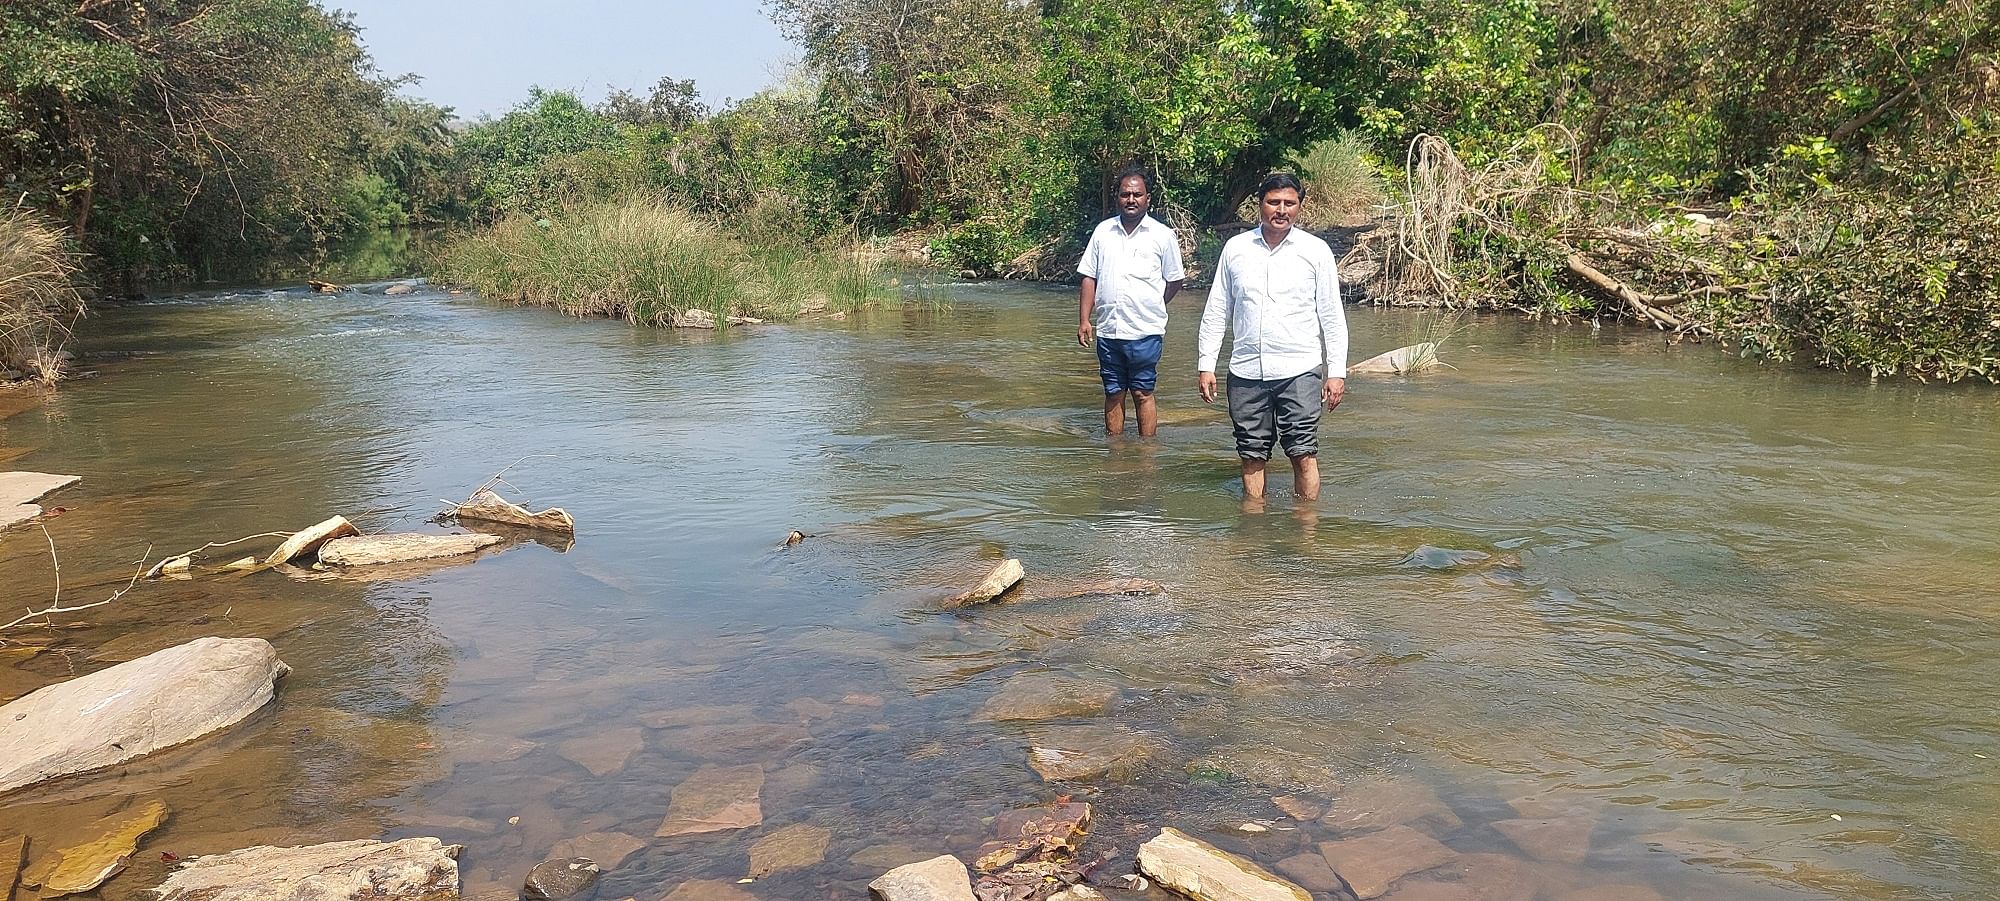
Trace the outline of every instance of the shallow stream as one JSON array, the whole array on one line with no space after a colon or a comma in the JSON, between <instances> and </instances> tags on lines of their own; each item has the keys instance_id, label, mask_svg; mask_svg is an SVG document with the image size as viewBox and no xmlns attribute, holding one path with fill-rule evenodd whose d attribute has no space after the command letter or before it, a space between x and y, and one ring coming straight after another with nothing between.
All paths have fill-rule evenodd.
<instances>
[{"instance_id":1,"label":"shallow stream","mask_svg":"<svg viewBox=\"0 0 2000 901\"><path fill-rule=\"evenodd\" d=\"M1073 298L1044 288L978 284L953 289L953 307L709 333L638 329L448 296L254 291L179 297L110 311L91 324L83 358L97 374L0 423L0 467L81 474L46 524L61 554L64 599L89 601L122 587L139 559L344 514L367 531L410 530L502 468L515 499L567 508L580 524L575 544L521 542L467 563L375 582L294 580L278 573L145 584L69 629L26 633L55 647L23 661L0 657L0 699L204 635L268 637L293 669L273 705L232 731L113 770L0 797L0 833L59 834L139 798L164 799L173 813L103 896L140 898L179 856L264 844L433 835L459 844L467 897L505 897L558 842L594 832L634 835L644 846L606 875L599 897L657 899L686 881L745 878L753 841L796 822L831 830L824 861L734 887L766 900L861 896L887 860L916 852L974 854L997 812L1072 792L1098 810L1089 850L1123 853L1172 824L1272 866L1316 844L1399 822L1448 844L1458 859L1395 885L1393 898L1992 898L2000 889L2000 394L1759 365L1641 331L1499 319L1474 320L1444 352L1456 369L1414 378L1358 378L1322 433L1326 496L1305 507L1276 473L1267 509L1242 505L1226 425L1192 391L1194 305L1179 307L1167 345L1157 442L1103 437L1092 356L1073 345ZM704 765L759 763L763 825L698 837L654 838L675 788ZM1163 594L1017 601L946 614L930 608L1004 555L1024 560L1030 593L1119 576L1161 581ZM1147 752L1112 778L1048 784L1029 766L1028 747L1081 724ZM1021 675L1061 675L1116 691L1102 713L1042 722L991 719L990 699ZM39 606L54 589L43 535L31 528L0 534L0 601ZM1356 357L1411 342L1416 314L1354 309ZM1272 803L1279 794L1333 813L1303 822Z\"/></svg>"}]
</instances>

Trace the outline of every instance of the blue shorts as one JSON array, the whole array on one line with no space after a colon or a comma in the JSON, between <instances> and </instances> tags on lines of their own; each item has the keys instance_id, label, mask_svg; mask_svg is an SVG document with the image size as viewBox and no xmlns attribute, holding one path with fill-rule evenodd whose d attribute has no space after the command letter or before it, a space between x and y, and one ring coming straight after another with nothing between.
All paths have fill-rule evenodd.
<instances>
[{"instance_id":1,"label":"blue shorts","mask_svg":"<svg viewBox=\"0 0 2000 901\"><path fill-rule=\"evenodd\" d=\"M1131 390L1149 393L1155 391L1158 363L1162 354L1163 335L1153 335L1132 339L1096 338L1096 347L1104 389L1107 396Z\"/></svg>"}]
</instances>

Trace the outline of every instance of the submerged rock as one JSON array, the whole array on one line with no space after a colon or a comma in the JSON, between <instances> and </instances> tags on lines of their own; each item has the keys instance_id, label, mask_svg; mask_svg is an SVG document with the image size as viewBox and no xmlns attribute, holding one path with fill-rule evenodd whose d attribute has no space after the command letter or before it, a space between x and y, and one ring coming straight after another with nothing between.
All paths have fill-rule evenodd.
<instances>
[{"instance_id":1,"label":"submerged rock","mask_svg":"<svg viewBox=\"0 0 2000 901\"><path fill-rule=\"evenodd\" d=\"M1457 853L1428 836L1407 826L1396 826L1358 838L1320 844L1320 853L1362 901L1382 896L1399 878L1434 868L1455 859Z\"/></svg>"},{"instance_id":2,"label":"submerged rock","mask_svg":"<svg viewBox=\"0 0 2000 901\"><path fill-rule=\"evenodd\" d=\"M290 671L266 640L253 638L228 639L209 636L42 689L0 708L0 793L59 776L95 770L185 742L233 725L272 699L275 681Z\"/></svg>"},{"instance_id":3,"label":"submerged rock","mask_svg":"<svg viewBox=\"0 0 2000 901\"><path fill-rule=\"evenodd\" d=\"M779 757L810 739L811 733L801 725L753 722L687 726L672 729L664 733L661 740L664 745L697 758L715 760L736 760L748 757Z\"/></svg>"},{"instance_id":4,"label":"submerged rock","mask_svg":"<svg viewBox=\"0 0 2000 901\"><path fill-rule=\"evenodd\" d=\"M756 841L749 849L749 878L761 879L778 872L814 866L823 861L832 833L826 828L809 824L794 824L780 829Z\"/></svg>"},{"instance_id":5,"label":"submerged rock","mask_svg":"<svg viewBox=\"0 0 2000 901\"><path fill-rule=\"evenodd\" d=\"M330 540L320 547L318 557L322 564L345 567L392 564L469 554L503 541L497 536L475 533L456 535L437 535L417 533L394 534L346 537Z\"/></svg>"},{"instance_id":6,"label":"submerged rock","mask_svg":"<svg viewBox=\"0 0 2000 901\"><path fill-rule=\"evenodd\" d=\"M600 865L587 858L547 859L531 869L523 884L522 895L528 901L564 901L592 891L601 873Z\"/></svg>"},{"instance_id":7,"label":"submerged rock","mask_svg":"<svg viewBox=\"0 0 2000 901\"><path fill-rule=\"evenodd\" d=\"M358 535L359 531L342 516L334 516L292 535L263 561L263 565L270 566L289 562L307 554L314 553L324 544L332 539Z\"/></svg>"},{"instance_id":8,"label":"submerged rock","mask_svg":"<svg viewBox=\"0 0 2000 901\"><path fill-rule=\"evenodd\" d=\"M644 747L644 735L637 727L611 730L563 742L557 746L558 753L564 758L574 762L600 777L622 770L633 755Z\"/></svg>"},{"instance_id":9,"label":"submerged rock","mask_svg":"<svg viewBox=\"0 0 2000 901\"><path fill-rule=\"evenodd\" d=\"M414 285L407 283L399 283L388 286L383 293L387 296L397 296L412 294L416 289Z\"/></svg>"},{"instance_id":10,"label":"submerged rock","mask_svg":"<svg viewBox=\"0 0 2000 901\"><path fill-rule=\"evenodd\" d=\"M1583 863L1590 851L1590 838L1595 826L1595 818L1587 815L1575 814L1565 817L1546 819L1523 818L1495 821L1488 824L1530 855L1540 860L1578 865Z\"/></svg>"},{"instance_id":11,"label":"submerged rock","mask_svg":"<svg viewBox=\"0 0 2000 901\"><path fill-rule=\"evenodd\" d=\"M978 901L972 890L969 870L957 858L947 854L892 869L868 884L872 895L881 901Z\"/></svg>"},{"instance_id":12,"label":"submerged rock","mask_svg":"<svg viewBox=\"0 0 2000 901\"><path fill-rule=\"evenodd\" d=\"M764 770L759 764L737 766L704 766L672 790L668 813L656 831L656 837L671 837L752 827L762 823L761 792L764 781Z\"/></svg>"},{"instance_id":13,"label":"submerged rock","mask_svg":"<svg viewBox=\"0 0 2000 901\"><path fill-rule=\"evenodd\" d=\"M1215 749L1187 765L1188 774L1196 777L1226 777L1255 783L1275 789L1294 792L1326 792L1334 786L1337 776L1335 768L1303 754L1265 745L1239 745Z\"/></svg>"},{"instance_id":14,"label":"submerged rock","mask_svg":"<svg viewBox=\"0 0 2000 901\"><path fill-rule=\"evenodd\" d=\"M35 502L53 492L74 485L82 480L79 476L19 471L0 473L0 530L40 516L44 510Z\"/></svg>"},{"instance_id":15,"label":"submerged rock","mask_svg":"<svg viewBox=\"0 0 2000 901\"><path fill-rule=\"evenodd\" d=\"M992 601L1019 583L1025 576L1024 568L1018 559L1009 558L1000 562L972 589L946 600L942 606L946 609L956 609Z\"/></svg>"},{"instance_id":16,"label":"submerged rock","mask_svg":"<svg viewBox=\"0 0 2000 901\"><path fill-rule=\"evenodd\" d=\"M660 901L757 901L755 896L733 884L719 880L692 880L682 883Z\"/></svg>"},{"instance_id":17,"label":"submerged rock","mask_svg":"<svg viewBox=\"0 0 2000 901\"><path fill-rule=\"evenodd\" d=\"M1081 597L1158 594L1166 590L1162 584L1152 580L1136 578L1117 578L1072 585L1034 592L1034 600L1061 600Z\"/></svg>"},{"instance_id":18,"label":"submerged rock","mask_svg":"<svg viewBox=\"0 0 2000 901\"><path fill-rule=\"evenodd\" d=\"M1005 811L994 819L995 840L979 847L974 868L984 873L992 873L1026 862L1037 862L1049 859L1067 861L1077 850L1090 827L1091 807L1088 803L1068 802L1054 805ZM1048 872L1045 864L1035 875L1036 880Z\"/></svg>"},{"instance_id":19,"label":"submerged rock","mask_svg":"<svg viewBox=\"0 0 2000 901\"><path fill-rule=\"evenodd\" d=\"M1198 901L1313 901L1307 892L1249 861L1221 850L1172 828L1166 828L1156 837L1140 846L1138 853L1138 869L1164 887Z\"/></svg>"},{"instance_id":20,"label":"submerged rock","mask_svg":"<svg viewBox=\"0 0 2000 901\"><path fill-rule=\"evenodd\" d=\"M88 832L99 837L76 844L52 849L37 849L35 861L22 874L22 884L40 887L40 898L51 898L93 890L124 869L142 837L162 824L169 816L166 805L158 801L149 801L134 809L111 815L93 823Z\"/></svg>"},{"instance_id":21,"label":"submerged rock","mask_svg":"<svg viewBox=\"0 0 2000 901\"><path fill-rule=\"evenodd\" d=\"M1115 686L1085 681L1052 673L1023 673L1010 678L1001 688L974 716L977 721L1043 720L1063 718L1099 716L1108 711L1120 693Z\"/></svg>"},{"instance_id":22,"label":"submerged rock","mask_svg":"<svg viewBox=\"0 0 2000 901\"><path fill-rule=\"evenodd\" d=\"M1344 832L1356 832L1412 823L1420 820L1446 830L1456 829L1463 825L1461 820L1430 786L1409 777L1382 777L1362 780L1344 788L1336 801L1321 819L1322 823Z\"/></svg>"},{"instance_id":23,"label":"submerged rock","mask_svg":"<svg viewBox=\"0 0 2000 901\"><path fill-rule=\"evenodd\" d=\"M27 836L23 835L16 835L0 840L0 901L9 901L13 897L12 892L25 862Z\"/></svg>"},{"instance_id":24,"label":"submerged rock","mask_svg":"<svg viewBox=\"0 0 2000 901\"><path fill-rule=\"evenodd\" d=\"M256 847L194 858L154 890L160 901L361 901L442 901L458 898L457 845L445 845L436 838L422 837L388 843L370 840L343 841L302 847Z\"/></svg>"},{"instance_id":25,"label":"submerged rock","mask_svg":"<svg viewBox=\"0 0 2000 901\"><path fill-rule=\"evenodd\" d=\"M1032 732L1028 763L1047 781L1060 781L1103 777L1116 781L1128 780L1138 767L1159 751L1159 744L1145 735L1118 727L1096 726L1061 726L1041 728Z\"/></svg>"},{"instance_id":26,"label":"submerged rock","mask_svg":"<svg viewBox=\"0 0 2000 901\"><path fill-rule=\"evenodd\" d=\"M935 850L924 850L900 844L878 844L865 847L857 851L848 858L848 862L857 867L872 869L888 869L936 857L939 852Z\"/></svg>"},{"instance_id":27,"label":"submerged rock","mask_svg":"<svg viewBox=\"0 0 2000 901\"><path fill-rule=\"evenodd\" d=\"M634 836L615 832L594 832L557 843L549 856L554 859L577 858L586 858L595 862L604 870L614 869L646 846L646 842Z\"/></svg>"}]
</instances>

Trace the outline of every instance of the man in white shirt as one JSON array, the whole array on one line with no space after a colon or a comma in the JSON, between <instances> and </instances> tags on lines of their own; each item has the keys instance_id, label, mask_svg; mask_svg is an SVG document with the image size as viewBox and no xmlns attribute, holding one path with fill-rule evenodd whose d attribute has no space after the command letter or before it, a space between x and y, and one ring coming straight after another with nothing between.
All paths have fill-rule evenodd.
<instances>
[{"instance_id":1,"label":"man in white shirt","mask_svg":"<svg viewBox=\"0 0 2000 901\"><path fill-rule=\"evenodd\" d=\"M1230 238L1221 253L1200 326L1198 348L1198 390L1206 403L1216 398L1216 364L1226 326L1234 336L1226 388L1246 498L1264 496L1265 468L1275 441L1291 460L1297 494L1306 500L1318 497L1317 432L1321 409L1334 410L1344 397L1347 337L1334 256L1324 240L1292 226L1304 197L1304 185L1288 173L1268 175L1258 188L1260 227Z\"/></svg>"},{"instance_id":2,"label":"man in white shirt","mask_svg":"<svg viewBox=\"0 0 2000 901\"><path fill-rule=\"evenodd\" d=\"M1178 238L1171 229L1148 215L1153 184L1151 175L1143 171L1122 171L1116 184L1119 214L1097 225L1077 269L1082 278L1077 339L1080 345L1096 347L1104 389L1104 420L1109 435L1123 434L1125 396L1131 394L1141 437L1153 437L1157 430L1157 411L1154 396L1157 372L1167 321L1167 304L1180 290L1184 277Z\"/></svg>"}]
</instances>

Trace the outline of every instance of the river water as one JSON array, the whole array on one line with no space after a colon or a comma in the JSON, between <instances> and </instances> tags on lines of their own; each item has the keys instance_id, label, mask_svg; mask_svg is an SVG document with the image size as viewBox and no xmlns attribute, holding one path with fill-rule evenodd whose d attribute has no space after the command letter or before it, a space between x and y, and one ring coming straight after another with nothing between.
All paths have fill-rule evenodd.
<instances>
[{"instance_id":1,"label":"river water","mask_svg":"<svg viewBox=\"0 0 2000 901\"><path fill-rule=\"evenodd\" d=\"M254 845L432 834L459 844L468 897L504 897L558 842L588 833L625 833L644 846L606 875L600 897L657 898L687 881L745 878L750 844L790 823L831 830L824 861L735 887L762 899L859 897L887 859L922 852L974 853L996 812L1072 793L1097 805L1091 850L1131 851L1160 827L1174 824L1267 865L1387 823L1405 823L1458 853L1452 864L1399 882L1388 898L1986 898L2000 896L2000 437L2000 395L1754 364L1632 330L1481 318L1446 348L1453 370L1412 378L1358 378L1322 433L1327 490L1316 507L1296 503L1276 470L1267 509L1242 505L1226 424L1193 395L1193 305L1178 309L1163 366L1161 437L1150 443L1102 436L1093 357L1073 345L1073 298L1042 288L982 284L951 289L952 307L710 333L646 330L451 297L254 291L181 297L114 310L92 323L83 357L97 374L0 423L0 465L84 475L47 526L61 554L64 598L90 601L122 586L140 558L344 514L367 531L411 529L503 467L516 499L567 508L580 524L575 544L523 542L469 563L376 582L299 580L276 572L142 584L117 604L68 618L87 627L27 633L54 650L0 664L0 698L207 634L267 637L293 669L272 706L230 732L117 769L0 798L0 830L56 835L138 798L162 798L174 812L104 896L139 897L180 856ZM654 838L675 788L707 764L762 764L762 826L698 837ZM1160 595L1024 600L946 614L931 608L1003 555L1025 561L1030 592L1115 576L1159 580ZM1052 722L995 721L980 712L1008 680L1053 673L1117 690L1102 714ZM1075 740L1079 723L1151 751L1114 778L1048 784L1028 764L1030 743ZM0 583L14 608L53 591L45 541L34 529L0 535ZM1414 313L1353 310L1356 357L1406 344L1421 324ZM1273 805L1278 794L1335 812L1303 823Z\"/></svg>"}]
</instances>

